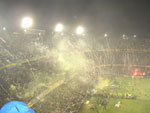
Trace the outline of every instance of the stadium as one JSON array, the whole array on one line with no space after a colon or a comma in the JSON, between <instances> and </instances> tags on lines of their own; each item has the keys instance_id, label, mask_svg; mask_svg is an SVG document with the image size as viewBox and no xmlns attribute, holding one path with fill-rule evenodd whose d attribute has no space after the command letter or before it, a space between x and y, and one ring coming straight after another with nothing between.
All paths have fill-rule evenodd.
<instances>
[{"instance_id":1,"label":"stadium","mask_svg":"<svg viewBox=\"0 0 150 113\"><path fill-rule=\"evenodd\" d=\"M23 101L28 109L32 109L37 113L149 113L150 97L150 90L149 86L150 82L150 38L143 38L139 35L135 33L124 33L120 32L113 35L113 32L99 32L98 36L96 32L92 32L84 23L74 22L74 24L68 24L58 21L56 21L48 27L37 27L38 25L32 16L24 16L18 23L20 22L19 29L11 30L9 25L0 27L0 108L1 106L0 113L27 113L21 111L17 105L5 112L3 111L6 103L17 101ZM13 108L17 112L10 112Z\"/></svg>"}]
</instances>

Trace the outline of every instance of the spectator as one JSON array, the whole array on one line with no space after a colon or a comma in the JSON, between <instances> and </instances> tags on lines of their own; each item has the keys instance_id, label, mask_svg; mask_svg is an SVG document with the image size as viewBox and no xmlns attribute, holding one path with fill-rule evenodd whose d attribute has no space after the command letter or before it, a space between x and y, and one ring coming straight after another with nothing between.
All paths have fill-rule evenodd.
<instances>
[{"instance_id":1,"label":"spectator","mask_svg":"<svg viewBox=\"0 0 150 113\"><path fill-rule=\"evenodd\" d=\"M35 111L29 108L28 107L24 102L18 101L12 101L10 102L9 102L2 107L0 111L0 113L35 113Z\"/></svg>"}]
</instances>

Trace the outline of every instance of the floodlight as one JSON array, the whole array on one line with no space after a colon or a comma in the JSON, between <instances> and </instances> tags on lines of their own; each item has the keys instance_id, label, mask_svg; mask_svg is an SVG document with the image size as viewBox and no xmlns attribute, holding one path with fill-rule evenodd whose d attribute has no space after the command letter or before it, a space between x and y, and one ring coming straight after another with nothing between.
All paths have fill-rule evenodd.
<instances>
[{"instance_id":1,"label":"floodlight","mask_svg":"<svg viewBox=\"0 0 150 113\"><path fill-rule=\"evenodd\" d=\"M80 35L84 33L84 28L82 26L78 26L80 27L77 27L76 32L79 36Z\"/></svg>"},{"instance_id":2,"label":"floodlight","mask_svg":"<svg viewBox=\"0 0 150 113\"><path fill-rule=\"evenodd\" d=\"M122 36L124 39L126 35L124 34Z\"/></svg>"},{"instance_id":3,"label":"floodlight","mask_svg":"<svg viewBox=\"0 0 150 113\"><path fill-rule=\"evenodd\" d=\"M24 30L25 34L27 31L25 28Z\"/></svg>"},{"instance_id":4,"label":"floodlight","mask_svg":"<svg viewBox=\"0 0 150 113\"><path fill-rule=\"evenodd\" d=\"M136 35L132 36L135 38L138 36Z\"/></svg>"},{"instance_id":5,"label":"floodlight","mask_svg":"<svg viewBox=\"0 0 150 113\"><path fill-rule=\"evenodd\" d=\"M59 32L63 31L63 25L59 23L60 24L57 24L55 28L55 32Z\"/></svg>"},{"instance_id":6,"label":"floodlight","mask_svg":"<svg viewBox=\"0 0 150 113\"><path fill-rule=\"evenodd\" d=\"M32 18L28 17L26 17L22 19L21 26L23 28L28 28L32 27L33 23L33 22Z\"/></svg>"},{"instance_id":7,"label":"floodlight","mask_svg":"<svg viewBox=\"0 0 150 113\"><path fill-rule=\"evenodd\" d=\"M104 34L104 37L107 37L108 35L109 34Z\"/></svg>"},{"instance_id":8,"label":"floodlight","mask_svg":"<svg viewBox=\"0 0 150 113\"><path fill-rule=\"evenodd\" d=\"M1 28L5 31L6 29L6 27Z\"/></svg>"}]
</instances>

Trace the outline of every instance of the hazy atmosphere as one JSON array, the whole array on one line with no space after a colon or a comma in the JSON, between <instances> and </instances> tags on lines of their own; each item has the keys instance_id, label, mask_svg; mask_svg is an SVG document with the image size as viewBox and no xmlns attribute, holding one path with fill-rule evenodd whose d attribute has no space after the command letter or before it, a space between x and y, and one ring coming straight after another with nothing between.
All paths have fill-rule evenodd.
<instances>
[{"instance_id":1,"label":"hazy atmosphere","mask_svg":"<svg viewBox=\"0 0 150 113\"><path fill-rule=\"evenodd\" d=\"M0 0L0 113L149 113L150 99L150 44L150 36L149 29L150 12L149 1L127 0Z\"/></svg>"}]
</instances>

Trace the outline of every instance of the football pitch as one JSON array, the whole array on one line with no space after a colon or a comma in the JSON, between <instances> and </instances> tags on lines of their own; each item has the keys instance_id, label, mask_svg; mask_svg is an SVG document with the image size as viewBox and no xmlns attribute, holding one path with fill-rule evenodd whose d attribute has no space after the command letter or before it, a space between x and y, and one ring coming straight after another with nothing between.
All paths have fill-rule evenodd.
<instances>
[{"instance_id":1,"label":"football pitch","mask_svg":"<svg viewBox=\"0 0 150 113\"><path fill-rule=\"evenodd\" d=\"M105 78L101 78L98 83L96 87L95 86L96 93L86 100L84 104L82 106L79 113L150 113L150 78L137 78L123 77L120 77L111 79ZM121 102L120 103L119 107L114 106L119 102ZM102 102L107 101L104 103ZM102 86L104 87L101 87Z\"/></svg>"}]
</instances>

